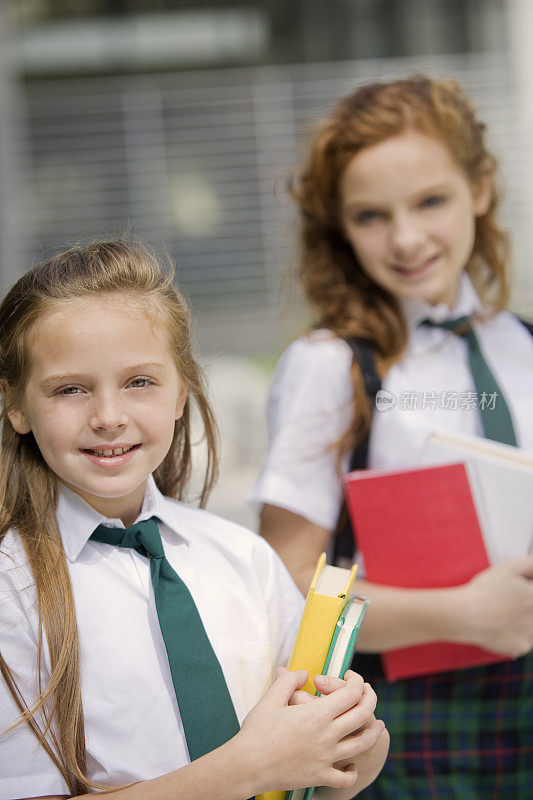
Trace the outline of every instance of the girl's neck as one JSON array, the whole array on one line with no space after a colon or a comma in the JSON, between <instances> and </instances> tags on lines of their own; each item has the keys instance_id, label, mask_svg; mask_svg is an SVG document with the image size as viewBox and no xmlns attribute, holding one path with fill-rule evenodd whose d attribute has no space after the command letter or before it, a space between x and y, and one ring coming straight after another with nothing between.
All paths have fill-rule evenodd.
<instances>
[{"instance_id":1,"label":"girl's neck","mask_svg":"<svg viewBox=\"0 0 533 800\"><path fill-rule=\"evenodd\" d=\"M120 519L126 528L133 524L140 513L142 508L147 484L146 480L131 493L122 497L102 497L88 493L71 484L64 482L66 486L84 500L93 509L107 518Z\"/></svg>"}]
</instances>

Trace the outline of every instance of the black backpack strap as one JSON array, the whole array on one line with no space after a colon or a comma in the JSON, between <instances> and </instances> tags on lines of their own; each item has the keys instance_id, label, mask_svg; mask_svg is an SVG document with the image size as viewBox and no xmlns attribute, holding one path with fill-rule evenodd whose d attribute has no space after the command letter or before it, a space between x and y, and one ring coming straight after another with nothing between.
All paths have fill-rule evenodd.
<instances>
[{"instance_id":1,"label":"black backpack strap","mask_svg":"<svg viewBox=\"0 0 533 800\"><path fill-rule=\"evenodd\" d=\"M376 369L373 347L368 340L357 337L352 337L345 340L352 350L353 358L359 365L361 371L370 408L372 414L375 408L376 395L381 388L381 380ZM344 501L343 502L335 531L334 563L343 563L346 559L352 564L354 553L354 539L350 522ZM353 450L349 460L349 471L356 469L366 469L368 462L368 453L370 434L370 430Z\"/></svg>"},{"instance_id":2,"label":"black backpack strap","mask_svg":"<svg viewBox=\"0 0 533 800\"><path fill-rule=\"evenodd\" d=\"M533 322L520 317L517 317L518 319L524 326L529 332L533 337Z\"/></svg>"},{"instance_id":3,"label":"black backpack strap","mask_svg":"<svg viewBox=\"0 0 533 800\"><path fill-rule=\"evenodd\" d=\"M373 349L371 343L367 340L353 337L346 340L353 352L353 357L360 367L372 415L376 406L376 396L381 387L381 379L377 373ZM335 532L334 553L334 563L343 566L349 566L353 563L355 551L355 541L346 505L343 501ZM351 668L373 683L383 679L384 674L380 655L375 653L356 653ZM364 469L368 466L368 454L370 434L370 430L353 450L349 462L349 470Z\"/></svg>"},{"instance_id":4,"label":"black backpack strap","mask_svg":"<svg viewBox=\"0 0 533 800\"><path fill-rule=\"evenodd\" d=\"M360 366L371 412L372 415L376 406L376 396L381 387L381 380L376 370L373 346L368 340L357 337L345 338L345 340L352 350L353 356ZM349 462L349 471L356 469L366 469L368 460L369 433L360 442L351 454ZM520 317L517 318L533 337L533 322Z\"/></svg>"}]
</instances>

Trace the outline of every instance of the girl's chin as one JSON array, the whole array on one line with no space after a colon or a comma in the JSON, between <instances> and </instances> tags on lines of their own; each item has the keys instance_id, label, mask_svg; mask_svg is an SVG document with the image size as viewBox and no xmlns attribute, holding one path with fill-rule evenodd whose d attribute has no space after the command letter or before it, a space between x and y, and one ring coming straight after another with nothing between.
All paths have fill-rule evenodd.
<instances>
[{"instance_id":1,"label":"girl's chin","mask_svg":"<svg viewBox=\"0 0 533 800\"><path fill-rule=\"evenodd\" d=\"M444 303L452 308L456 301L459 290L460 281L452 285L442 285L441 281L429 280L417 285L405 286L392 293L403 299L419 300L431 305L436 305Z\"/></svg>"},{"instance_id":2,"label":"girl's chin","mask_svg":"<svg viewBox=\"0 0 533 800\"><path fill-rule=\"evenodd\" d=\"M88 486L79 486L63 481L64 484L88 504L96 510L108 516L115 516L108 513L108 507L115 505L117 508L127 502L136 502L140 496L142 502L146 487L147 477L139 484L133 485L129 482L115 483L114 487L106 486L99 486L95 484ZM106 508L105 512L103 509L104 505Z\"/></svg>"}]
</instances>

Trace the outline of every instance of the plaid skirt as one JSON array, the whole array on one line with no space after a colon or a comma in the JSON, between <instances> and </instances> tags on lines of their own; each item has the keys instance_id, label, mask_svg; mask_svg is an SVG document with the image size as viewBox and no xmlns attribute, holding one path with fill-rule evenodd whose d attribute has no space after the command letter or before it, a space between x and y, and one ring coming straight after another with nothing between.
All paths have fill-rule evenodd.
<instances>
[{"instance_id":1,"label":"plaid skirt","mask_svg":"<svg viewBox=\"0 0 533 800\"><path fill-rule=\"evenodd\" d=\"M382 772L375 782L358 796L358 800L482 800L533 800L533 651L524 657L508 662L388 683L383 680L378 658L357 653L353 665L374 687L378 695L377 716L385 721L391 737L390 753Z\"/></svg>"}]
</instances>

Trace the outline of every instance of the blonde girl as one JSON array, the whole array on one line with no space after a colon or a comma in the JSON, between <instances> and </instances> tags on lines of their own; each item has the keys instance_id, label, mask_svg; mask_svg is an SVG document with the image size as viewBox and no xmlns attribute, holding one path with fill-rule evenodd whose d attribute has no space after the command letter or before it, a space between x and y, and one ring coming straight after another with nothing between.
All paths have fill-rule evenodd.
<instances>
[{"instance_id":1,"label":"blonde girl","mask_svg":"<svg viewBox=\"0 0 533 800\"><path fill-rule=\"evenodd\" d=\"M199 367L191 353L189 311L167 270L143 246L114 241L73 248L35 267L14 285L0 306L0 377L4 400L0 476L1 515L0 532L0 799L82 797L96 789L124 800L246 799L264 790L319 783L337 789L336 797L347 798L375 777L388 747L382 723L374 719L375 695L357 674L322 686L324 696L303 701L298 693L306 674L282 671L261 700L276 666L285 662L301 609L301 598L275 555L261 539L232 524L181 502L191 470L190 416L194 404L204 425L208 459L201 500L205 500L216 473L215 430Z\"/></svg>"},{"instance_id":2,"label":"blonde girl","mask_svg":"<svg viewBox=\"0 0 533 800\"><path fill-rule=\"evenodd\" d=\"M498 222L497 162L485 143L485 129L468 98L454 81L435 81L422 76L364 86L342 99L311 141L307 159L289 188L300 215L300 280L315 317L314 328L289 346L278 364L268 404L269 451L251 499L261 508L261 533L279 552L302 591L306 589L318 554L326 547L338 525L341 502L341 474L351 466L392 469L419 465L427 435L435 428L448 428L533 449L533 338L522 322L505 310L509 295L507 239ZM391 732L391 754L379 779L365 793L365 798L528 798L533 786L533 556L524 554L519 560L492 567L461 588L421 593L361 582L359 588L372 602L357 649L372 655L396 647L437 640L471 642L514 657L509 663L385 684L378 654L356 661L377 688L380 713ZM483 394L470 368L469 343L474 343L491 369L504 419L495 429L496 414L484 419L480 409ZM374 412L368 398L380 385L396 404L382 413ZM455 396L478 401L463 404L446 400ZM423 397L435 399L423 406Z\"/></svg>"}]
</instances>

